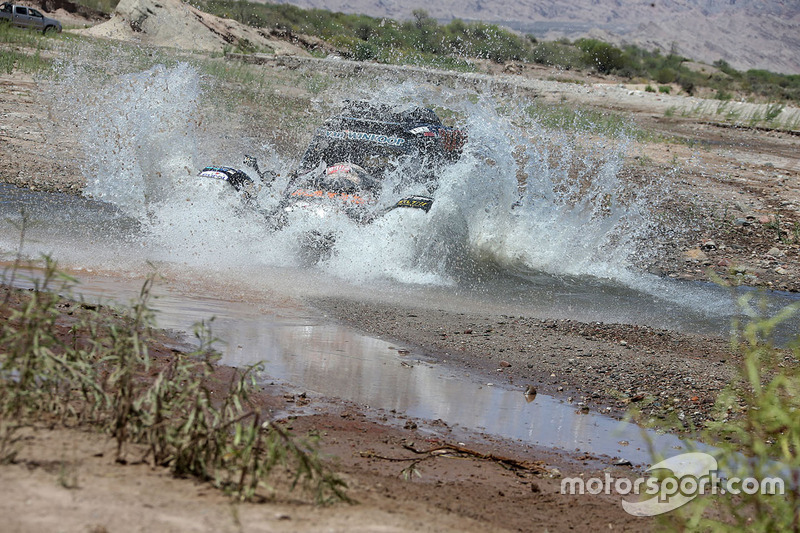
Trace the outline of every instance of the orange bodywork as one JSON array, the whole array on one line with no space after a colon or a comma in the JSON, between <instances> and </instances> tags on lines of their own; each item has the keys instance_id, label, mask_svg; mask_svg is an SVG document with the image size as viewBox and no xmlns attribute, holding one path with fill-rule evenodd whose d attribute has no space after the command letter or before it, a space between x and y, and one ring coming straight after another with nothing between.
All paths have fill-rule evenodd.
<instances>
[{"instance_id":1,"label":"orange bodywork","mask_svg":"<svg viewBox=\"0 0 800 533\"><path fill-rule=\"evenodd\" d=\"M364 198L355 194L330 192L319 190L298 189L291 193L291 195L293 197L324 198L335 199L345 202L348 202L360 205L367 203L367 199Z\"/></svg>"}]
</instances>

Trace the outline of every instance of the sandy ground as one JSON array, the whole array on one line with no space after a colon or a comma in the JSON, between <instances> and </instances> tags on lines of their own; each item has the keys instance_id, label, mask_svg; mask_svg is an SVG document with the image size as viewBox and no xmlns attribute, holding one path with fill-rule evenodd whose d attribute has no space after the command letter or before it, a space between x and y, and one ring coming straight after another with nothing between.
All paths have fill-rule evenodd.
<instances>
[{"instance_id":1,"label":"sandy ground","mask_svg":"<svg viewBox=\"0 0 800 533\"><path fill-rule=\"evenodd\" d=\"M359 503L316 507L291 494L256 503L236 503L206 484L171 477L167 472L142 464L121 465L114 462L114 445L98 435L76 430L38 428L31 430L23 452L13 464L0 467L0 512L6 532L58 531L71 532L155 531L473 531L566 531L598 526L616 531L638 531L650 529L652 520L632 518L621 509L618 496L580 497L560 495L560 480L524 471L512 472L490 461L441 457L420 466L422 477L407 482L400 474L401 464L361 456L362 451L395 458L413 457L401 444L409 440L428 447L437 441L411 431L403 431L370 422L361 415L328 415L295 420L292 427L296 433L311 428L323 431L322 450L336 456L336 469L349 485L348 494ZM563 474L587 472L586 467L563 468ZM497 454L501 446L493 445L483 448Z\"/></svg>"},{"instance_id":2,"label":"sandy ground","mask_svg":"<svg viewBox=\"0 0 800 533\"><path fill-rule=\"evenodd\" d=\"M358 504L316 508L294 496L282 496L263 504L235 504L206 485L175 479L144 464L115 465L106 438L72 429L35 427L16 463L0 466L0 514L6 531L295 531L299 530L366 531L483 531L487 529L527 531L604 529L630 531L652 529L652 521L626 515L615 497L576 498L559 494L559 481L552 472L591 474L610 467L606 460L524 447L479 435L457 435L429 421L415 421L416 426L381 421L382 414L332 398L316 402L314 414L287 421L298 434L312 428L323 431L322 448L348 480ZM628 169L632 180L647 172L664 170L676 192L668 215L682 221L688 230L672 242L652 244L662 252L644 268L672 278L707 279L710 271L748 285L800 291L800 237L794 232L800 217L800 137L792 133L723 127L696 117L664 116L661 103L628 90L618 91L613 79L592 80L606 85L594 93L575 83L552 84L552 71L527 70L517 81L534 84L533 91L556 87L542 97L628 113L639 126L673 140L638 143ZM415 310L331 300L312 302L335 319L376 335L404 342L425 353L521 387L534 384L540 391L591 409L619 415L631 404L647 400L648 411L657 417L674 415L702 426L716 393L729 381L735 359L726 341L629 326ZM32 77L18 72L0 75L0 180L25 187L72 193L82 190L81 158L70 135L53 136L51 117L39 103L38 86ZM410 440L419 443L457 440L472 448L511 456L542 466L517 473L486 460L441 458L426 462L422 477L404 481L397 463L363 456L364 450L392 458L409 453L402 445ZM295 87L305 71L274 65L274 77L285 87L295 86L294 98L311 98ZM294 408L280 390L272 390L266 407L285 420ZM504 73L504 81L517 79Z\"/></svg>"},{"instance_id":3,"label":"sandy ground","mask_svg":"<svg viewBox=\"0 0 800 533\"><path fill-rule=\"evenodd\" d=\"M411 420L400 413L391 414L330 398L296 396L278 385L265 385L252 400L259 410L296 435L318 434L320 451L348 487L347 495L355 501L323 507L311 506L309 496L287 490L290 475L279 470L269 480L275 491L262 489L254 504L234 501L206 483L175 477L137 458L146 456L146 447L127 445L123 463L116 460L116 442L86 428L40 423L23 429L19 453L11 463L0 465L0 514L5 532L55 531L76 532L147 531L480 531L556 531L581 530L594 524L620 531L649 530L650 519L636 519L624 513L615 496L582 497L560 494L561 476L613 473L616 478L632 475L628 467L610 467L606 458L526 447L484 435L453 431L440 421ZM157 334L148 347L156 366L174 356L176 340ZM66 335L80 306L61 304L58 328ZM215 391L229 382L232 369L220 366L210 384ZM419 455L410 450L432 450L447 444L458 446L461 452L447 455ZM415 475L408 479L402 474L409 460L421 459ZM12 292L11 305L18 305L18 297ZM100 313L112 311L101 306Z\"/></svg>"}]
</instances>

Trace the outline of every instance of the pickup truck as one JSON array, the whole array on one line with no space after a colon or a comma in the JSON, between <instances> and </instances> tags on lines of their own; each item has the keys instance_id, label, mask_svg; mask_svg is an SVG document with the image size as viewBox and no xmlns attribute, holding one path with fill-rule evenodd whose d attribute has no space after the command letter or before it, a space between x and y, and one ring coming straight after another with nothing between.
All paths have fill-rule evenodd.
<instances>
[{"instance_id":1,"label":"pickup truck","mask_svg":"<svg viewBox=\"0 0 800 533\"><path fill-rule=\"evenodd\" d=\"M62 26L59 21L45 16L37 9L5 2L0 5L0 23L8 22L18 27L35 29L46 33L51 31L62 32Z\"/></svg>"}]
</instances>

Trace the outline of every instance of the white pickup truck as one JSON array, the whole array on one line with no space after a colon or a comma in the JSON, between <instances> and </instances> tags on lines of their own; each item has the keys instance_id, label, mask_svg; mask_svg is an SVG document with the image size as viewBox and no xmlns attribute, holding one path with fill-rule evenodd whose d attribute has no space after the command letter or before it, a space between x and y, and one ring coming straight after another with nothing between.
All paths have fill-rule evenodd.
<instances>
[{"instance_id":1,"label":"white pickup truck","mask_svg":"<svg viewBox=\"0 0 800 533\"><path fill-rule=\"evenodd\" d=\"M45 33L52 31L61 32L63 27L59 21L45 16L37 9L5 2L0 5L0 23L8 21L15 26L34 29L41 31Z\"/></svg>"}]
</instances>

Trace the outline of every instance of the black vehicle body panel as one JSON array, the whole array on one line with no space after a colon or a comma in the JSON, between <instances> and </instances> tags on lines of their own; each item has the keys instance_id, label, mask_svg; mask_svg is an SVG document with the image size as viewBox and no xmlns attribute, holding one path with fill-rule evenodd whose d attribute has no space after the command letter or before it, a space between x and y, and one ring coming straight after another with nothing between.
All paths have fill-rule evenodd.
<instances>
[{"instance_id":1,"label":"black vehicle body panel","mask_svg":"<svg viewBox=\"0 0 800 533\"><path fill-rule=\"evenodd\" d=\"M377 179L381 180L387 171L402 168L412 182L435 181L442 165L456 160L467 137L462 131L444 126L433 110L414 106L396 107L357 101L346 102L341 112L327 120L316 132L303 156L297 171L298 176L317 168L320 164L333 165L340 162L347 162L360 166Z\"/></svg>"},{"instance_id":2,"label":"black vehicle body panel","mask_svg":"<svg viewBox=\"0 0 800 533\"><path fill-rule=\"evenodd\" d=\"M263 213L272 229L278 230L285 226L290 213L297 212L313 214L321 209L332 209L359 223L368 223L394 209L409 208L429 212L434 202L433 197L424 194L408 196L410 191L434 194L442 166L458 160L467 136L462 130L445 126L433 110L411 105L400 107L357 101L346 101L341 111L324 122L316 131L298 166L290 175L277 206ZM231 167L211 167L203 168L199 176L227 181L252 206L254 194L253 180L242 171ZM257 171L264 187L272 187L277 174L271 171L261 171L255 158L246 155L244 164ZM332 235L312 231L310 240L316 248L332 246L334 239ZM396 202L381 210L375 210L378 192L402 195ZM402 179L395 181L394 191L381 190L388 172L402 171Z\"/></svg>"}]
</instances>

